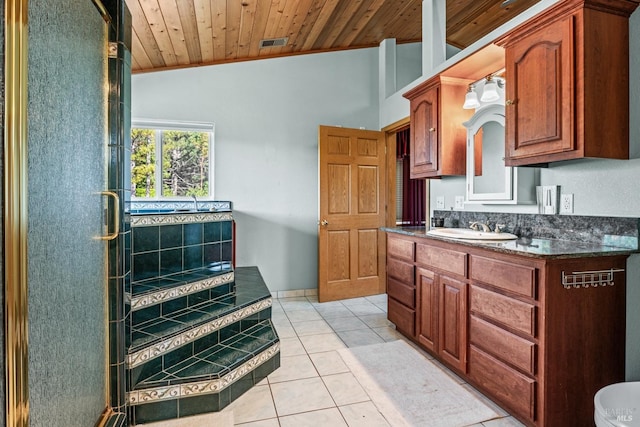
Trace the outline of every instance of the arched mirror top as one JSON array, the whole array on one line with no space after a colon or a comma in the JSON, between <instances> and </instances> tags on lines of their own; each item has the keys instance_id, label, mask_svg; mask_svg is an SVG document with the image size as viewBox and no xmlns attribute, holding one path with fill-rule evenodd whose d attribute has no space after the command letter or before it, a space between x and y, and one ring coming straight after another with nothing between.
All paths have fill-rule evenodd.
<instances>
[{"instance_id":1,"label":"arched mirror top","mask_svg":"<svg viewBox=\"0 0 640 427\"><path fill-rule=\"evenodd\" d=\"M467 203L512 203L513 199L512 174L512 168L504 166L505 140L505 106L497 104L481 107L467 122L463 123L467 130Z\"/></svg>"},{"instance_id":2,"label":"arched mirror top","mask_svg":"<svg viewBox=\"0 0 640 427\"><path fill-rule=\"evenodd\" d=\"M468 129L468 134L475 135L480 128L485 124L492 121L497 122L504 127L505 125L505 106L497 104L491 104L493 105L488 105L477 110L475 114L467 121L462 124Z\"/></svg>"},{"instance_id":3,"label":"arched mirror top","mask_svg":"<svg viewBox=\"0 0 640 427\"><path fill-rule=\"evenodd\" d=\"M467 130L467 144L466 203L495 204L535 203L535 187L540 173L534 168L516 168L506 167L504 162L505 150L505 106L498 104L491 104L478 109L474 115L467 121L463 123Z\"/></svg>"}]
</instances>

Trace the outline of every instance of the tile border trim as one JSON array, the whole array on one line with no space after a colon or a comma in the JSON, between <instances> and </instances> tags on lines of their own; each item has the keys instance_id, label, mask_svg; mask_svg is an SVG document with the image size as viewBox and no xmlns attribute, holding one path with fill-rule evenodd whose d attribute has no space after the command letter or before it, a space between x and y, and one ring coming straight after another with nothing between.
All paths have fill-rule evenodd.
<instances>
[{"instance_id":1,"label":"tile border trim","mask_svg":"<svg viewBox=\"0 0 640 427\"><path fill-rule=\"evenodd\" d=\"M226 388L276 355L279 351L281 343L277 342L259 354L222 377L217 379L194 382L163 387L157 387L143 390L127 392L127 400L129 405L136 405L200 395L218 393Z\"/></svg>"},{"instance_id":2,"label":"tile border trim","mask_svg":"<svg viewBox=\"0 0 640 427\"><path fill-rule=\"evenodd\" d=\"M228 221L233 220L233 216L231 212L221 212L217 213L213 212L209 213L205 212L206 213L181 213L138 215L131 215L131 227L137 227L172 224L183 224L209 222Z\"/></svg>"},{"instance_id":3,"label":"tile border trim","mask_svg":"<svg viewBox=\"0 0 640 427\"><path fill-rule=\"evenodd\" d=\"M272 306L272 298L265 299L204 324L189 329L183 332L131 354L128 354L126 359L127 367L131 369L141 365L157 357L161 356L198 339L260 311Z\"/></svg>"},{"instance_id":4,"label":"tile border trim","mask_svg":"<svg viewBox=\"0 0 640 427\"><path fill-rule=\"evenodd\" d=\"M234 281L234 272L212 277L163 290L145 294L138 296L133 296L127 295L132 311L140 310L153 305L174 299L207 289L211 289Z\"/></svg>"}]
</instances>

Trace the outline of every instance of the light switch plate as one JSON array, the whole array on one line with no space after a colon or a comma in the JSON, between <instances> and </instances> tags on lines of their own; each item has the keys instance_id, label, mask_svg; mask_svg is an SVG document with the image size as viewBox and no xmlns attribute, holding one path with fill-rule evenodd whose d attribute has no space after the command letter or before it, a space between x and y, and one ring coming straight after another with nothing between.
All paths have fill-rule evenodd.
<instances>
[{"instance_id":1,"label":"light switch plate","mask_svg":"<svg viewBox=\"0 0 640 427\"><path fill-rule=\"evenodd\" d=\"M464 196L455 196L455 208L458 209L464 209Z\"/></svg>"},{"instance_id":2,"label":"light switch plate","mask_svg":"<svg viewBox=\"0 0 640 427\"><path fill-rule=\"evenodd\" d=\"M559 204L560 186L556 185L551 185L547 186L537 187L541 190L538 198L539 208L539 213L548 214L557 214L559 210Z\"/></svg>"},{"instance_id":3,"label":"light switch plate","mask_svg":"<svg viewBox=\"0 0 640 427\"><path fill-rule=\"evenodd\" d=\"M436 209L445 209L445 197L443 196L438 196L436 199Z\"/></svg>"}]
</instances>

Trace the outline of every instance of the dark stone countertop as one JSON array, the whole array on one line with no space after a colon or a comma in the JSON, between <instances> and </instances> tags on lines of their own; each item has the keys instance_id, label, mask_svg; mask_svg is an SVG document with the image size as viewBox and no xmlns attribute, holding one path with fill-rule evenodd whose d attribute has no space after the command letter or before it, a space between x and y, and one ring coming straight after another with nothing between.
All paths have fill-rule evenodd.
<instances>
[{"instance_id":1,"label":"dark stone countertop","mask_svg":"<svg viewBox=\"0 0 640 427\"><path fill-rule=\"evenodd\" d=\"M640 252L638 249L621 246L617 246L599 243L555 239L522 237L516 240L500 241L476 241L427 235L428 228L421 226L406 227L381 227L383 231L411 236L443 241L469 247L488 249L498 252L538 258L569 258L594 257L620 255L627 255Z\"/></svg>"}]
</instances>

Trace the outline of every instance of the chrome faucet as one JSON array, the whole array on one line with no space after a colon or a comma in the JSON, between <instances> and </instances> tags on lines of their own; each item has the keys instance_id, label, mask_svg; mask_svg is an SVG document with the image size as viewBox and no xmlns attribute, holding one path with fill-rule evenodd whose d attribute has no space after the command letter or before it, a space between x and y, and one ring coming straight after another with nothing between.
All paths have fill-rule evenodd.
<instances>
[{"instance_id":1,"label":"chrome faucet","mask_svg":"<svg viewBox=\"0 0 640 427\"><path fill-rule=\"evenodd\" d=\"M191 197L193 198L194 202L194 210L197 211L198 211L198 203L196 195L192 195Z\"/></svg>"},{"instance_id":2,"label":"chrome faucet","mask_svg":"<svg viewBox=\"0 0 640 427\"><path fill-rule=\"evenodd\" d=\"M470 227L472 230L479 231L482 227L482 231L487 232L491 232L491 230L488 225L478 221L475 221L470 223Z\"/></svg>"}]
</instances>

